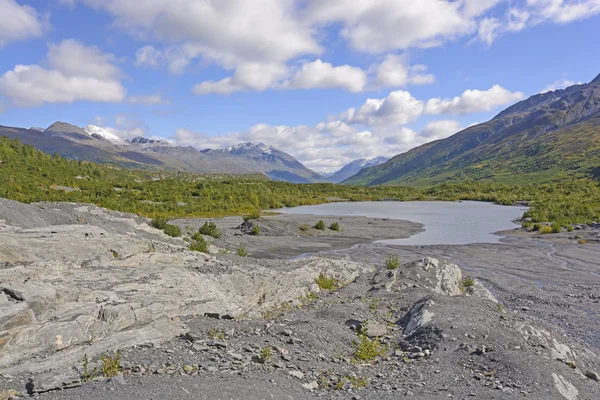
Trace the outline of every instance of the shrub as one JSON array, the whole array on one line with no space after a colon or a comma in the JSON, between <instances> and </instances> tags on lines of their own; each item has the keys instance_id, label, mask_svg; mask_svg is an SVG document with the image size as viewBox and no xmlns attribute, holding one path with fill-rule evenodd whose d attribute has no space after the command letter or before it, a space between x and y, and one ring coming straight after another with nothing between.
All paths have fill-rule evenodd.
<instances>
[{"instance_id":1,"label":"shrub","mask_svg":"<svg viewBox=\"0 0 600 400\"><path fill-rule=\"evenodd\" d=\"M475 282L473 278L469 276L467 276L463 278L461 282L463 287L465 288L469 288L474 286Z\"/></svg>"},{"instance_id":2,"label":"shrub","mask_svg":"<svg viewBox=\"0 0 600 400\"><path fill-rule=\"evenodd\" d=\"M260 226L257 225L253 225L249 233L250 233L250 235L256 236L260 235L261 231L261 230Z\"/></svg>"},{"instance_id":3,"label":"shrub","mask_svg":"<svg viewBox=\"0 0 600 400\"><path fill-rule=\"evenodd\" d=\"M325 224L323 220L319 220L314 226L315 229L320 230L325 230Z\"/></svg>"},{"instance_id":4,"label":"shrub","mask_svg":"<svg viewBox=\"0 0 600 400\"><path fill-rule=\"evenodd\" d=\"M337 232L341 231L341 230L340 226L338 222L333 222L329 227L330 230L337 231Z\"/></svg>"},{"instance_id":5,"label":"shrub","mask_svg":"<svg viewBox=\"0 0 600 400\"><path fill-rule=\"evenodd\" d=\"M552 223L551 227L552 231L552 233L561 233L562 231L562 226L559 224L555 222L556 223Z\"/></svg>"},{"instance_id":6,"label":"shrub","mask_svg":"<svg viewBox=\"0 0 600 400\"><path fill-rule=\"evenodd\" d=\"M241 257L247 257L248 255L248 253L245 246L242 243L237 249L237 255Z\"/></svg>"},{"instance_id":7,"label":"shrub","mask_svg":"<svg viewBox=\"0 0 600 400\"><path fill-rule=\"evenodd\" d=\"M201 235L197 235L197 238L194 239L188 248L192 251L207 253L209 252L209 246L207 241Z\"/></svg>"},{"instance_id":8,"label":"shrub","mask_svg":"<svg viewBox=\"0 0 600 400\"><path fill-rule=\"evenodd\" d=\"M272 352L270 347L268 346L264 346L266 347L261 348L260 353L260 357L265 363L270 361L268 360L270 360L272 356Z\"/></svg>"},{"instance_id":9,"label":"shrub","mask_svg":"<svg viewBox=\"0 0 600 400\"><path fill-rule=\"evenodd\" d=\"M567 227L567 231L569 232L573 232L574 231L574 227L572 225L568 225Z\"/></svg>"},{"instance_id":10,"label":"shrub","mask_svg":"<svg viewBox=\"0 0 600 400\"><path fill-rule=\"evenodd\" d=\"M381 356L384 356L387 352L387 347L381 345L378 338L369 339L366 334L360 333L358 341L353 342L354 356L357 360L362 361L371 361Z\"/></svg>"},{"instance_id":11,"label":"shrub","mask_svg":"<svg viewBox=\"0 0 600 400\"><path fill-rule=\"evenodd\" d=\"M307 232L309 230L309 226L307 224L303 224L300 228L301 231L303 232Z\"/></svg>"},{"instance_id":12,"label":"shrub","mask_svg":"<svg viewBox=\"0 0 600 400\"><path fill-rule=\"evenodd\" d=\"M542 227L542 224L538 223L535 223L533 226L533 231L541 231Z\"/></svg>"},{"instance_id":13,"label":"shrub","mask_svg":"<svg viewBox=\"0 0 600 400\"><path fill-rule=\"evenodd\" d=\"M390 270L394 270L399 268L400 266L399 258L397 255L395 256L390 255L387 259L386 262L386 269Z\"/></svg>"},{"instance_id":14,"label":"shrub","mask_svg":"<svg viewBox=\"0 0 600 400\"><path fill-rule=\"evenodd\" d=\"M257 209L243 217L245 222L246 221L253 220L257 220L261 218L261 211L258 209Z\"/></svg>"},{"instance_id":15,"label":"shrub","mask_svg":"<svg viewBox=\"0 0 600 400\"><path fill-rule=\"evenodd\" d=\"M154 218L151 222L151 226L161 230L169 236L174 237L180 237L182 234L181 227L169 224L166 219L158 218Z\"/></svg>"},{"instance_id":16,"label":"shrub","mask_svg":"<svg viewBox=\"0 0 600 400\"><path fill-rule=\"evenodd\" d=\"M326 276L325 274L321 273L315 280L320 289L329 290L334 290L337 286L338 282L335 278Z\"/></svg>"},{"instance_id":17,"label":"shrub","mask_svg":"<svg viewBox=\"0 0 600 400\"><path fill-rule=\"evenodd\" d=\"M101 354L100 359L103 365L101 370L104 377L109 378L117 376L121 369L120 360L120 350L117 350L114 357L102 355Z\"/></svg>"},{"instance_id":18,"label":"shrub","mask_svg":"<svg viewBox=\"0 0 600 400\"><path fill-rule=\"evenodd\" d=\"M549 234L553 233L553 228L550 226L543 226L540 231L541 234Z\"/></svg>"},{"instance_id":19,"label":"shrub","mask_svg":"<svg viewBox=\"0 0 600 400\"><path fill-rule=\"evenodd\" d=\"M222 232L218 228L214 222L205 222L203 226L198 231L200 234L210 236L216 239L220 238L222 236Z\"/></svg>"},{"instance_id":20,"label":"shrub","mask_svg":"<svg viewBox=\"0 0 600 400\"><path fill-rule=\"evenodd\" d=\"M522 227L523 228L528 229L532 227L532 223L527 221L523 221L521 225Z\"/></svg>"},{"instance_id":21,"label":"shrub","mask_svg":"<svg viewBox=\"0 0 600 400\"><path fill-rule=\"evenodd\" d=\"M584 245L587 244L587 240L583 239L579 239L578 242L578 244Z\"/></svg>"}]
</instances>

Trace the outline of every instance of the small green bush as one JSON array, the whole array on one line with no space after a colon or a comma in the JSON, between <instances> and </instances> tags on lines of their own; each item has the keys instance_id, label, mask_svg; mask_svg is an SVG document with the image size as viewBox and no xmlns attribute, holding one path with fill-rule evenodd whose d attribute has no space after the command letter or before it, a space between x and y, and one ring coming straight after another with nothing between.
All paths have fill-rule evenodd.
<instances>
[{"instance_id":1,"label":"small green bush","mask_svg":"<svg viewBox=\"0 0 600 400\"><path fill-rule=\"evenodd\" d=\"M210 236L216 239L220 238L222 236L222 232L218 228L214 222L205 222L203 226L198 231L200 234Z\"/></svg>"},{"instance_id":2,"label":"small green bush","mask_svg":"<svg viewBox=\"0 0 600 400\"><path fill-rule=\"evenodd\" d=\"M369 339L366 334L360 334L358 341L353 342L354 356L357 360L362 361L371 361L379 357L384 356L387 352L387 346L382 346L378 338Z\"/></svg>"},{"instance_id":3,"label":"small green bush","mask_svg":"<svg viewBox=\"0 0 600 400\"><path fill-rule=\"evenodd\" d=\"M400 266L399 258L397 255L395 256L390 255L387 259L386 262L386 269L390 270L394 270L399 268Z\"/></svg>"},{"instance_id":4,"label":"small green bush","mask_svg":"<svg viewBox=\"0 0 600 400\"><path fill-rule=\"evenodd\" d=\"M114 357L102 355L100 357L101 362L103 363L101 370L104 377L107 378L116 377L122 369L120 362L120 350L117 350Z\"/></svg>"},{"instance_id":5,"label":"small green bush","mask_svg":"<svg viewBox=\"0 0 600 400\"><path fill-rule=\"evenodd\" d=\"M260 219L262 215L260 210L258 209L250 213L243 217L244 221L255 220L256 220Z\"/></svg>"},{"instance_id":6,"label":"small green bush","mask_svg":"<svg viewBox=\"0 0 600 400\"><path fill-rule=\"evenodd\" d=\"M256 225L253 225L250 231L250 235L256 236L260 235L261 231L261 230L260 226Z\"/></svg>"},{"instance_id":7,"label":"small green bush","mask_svg":"<svg viewBox=\"0 0 600 400\"><path fill-rule=\"evenodd\" d=\"M533 226L533 231L541 231L542 227L542 224L538 223L535 223Z\"/></svg>"},{"instance_id":8,"label":"small green bush","mask_svg":"<svg viewBox=\"0 0 600 400\"><path fill-rule=\"evenodd\" d=\"M561 233L562 231L562 226L559 224L555 222L556 223L552 223L551 227L552 231L552 233Z\"/></svg>"},{"instance_id":9,"label":"small green bush","mask_svg":"<svg viewBox=\"0 0 600 400\"><path fill-rule=\"evenodd\" d=\"M163 230L164 228L168 223L169 222L165 219L161 218L154 218L153 220L152 218L150 225L157 229Z\"/></svg>"},{"instance_id":10,"label":"small green bush","mask_svg":"<svg viewBox=\"0 0 600 400\"><path fill-rule=\"evenodd\" d=\"M237 255L241 257L247 257L248 255L248 253L245 246L242 243L237 249Z\"/></svg>"},{"instance_id":11,"label":"small green bush","mask_svg":"<svg viewBox=\"0 0 600 400\"><path fill-rule=\"evenodd\" d=\"M303 224L300 228L301 231L303 232L307 232L309 230L309 226L307 224Z\"/></svg>"},{"instance_id":12,"label":"small green bush","mask_svg":"<svg viewBox=\"0 0 600 400\"><path fill-rule=\"evenodd\" d=\"M474 279L472 277L468 276L467 276L463 278L462 282L462 286L465 288L473 287L475 283Z\"/></svg>"},{"instance_id":13,"label":"small green bush","mask_svg":"<svg viewBox=\"0 0 600 400\"><path fill-rule=\"evenodd\" d=\"M182 234L181 227L169 224L166 219L158 218L154 218L151 222L151 226L161 230L169 236L174 237L180 237Z\"/></svg>"},{"instance_id":14,"label":"small green bush","mask_svg":"<svg viewBox=\"0 0 600 400\"><path fill-rule=\"evenodd\" d=\"M199 235L197 235L197 236L192 242L189 246L190 250L199 252L208 253L209 251L209 245L207 241L205 240L203 236Z\"/></svg>"},{"instance_id":15,"label":"small green bush","mask_svg":"<svg viewBox=\"0 0 600 400\"><path fill-rule=\"evenodd\" d=\"M540 233L543 234L549 234L553 233L553 228L550 226L544 226L540 229Z\"/></svg>"},{"instance_id":16,"label":"small green bush","mask_svg":"<svg viewBox=\"0 0 600 400\"><path fill-rule=\"evenodd\" d=\"M272 351L270 347L268 346L264 346L266 347L261 348L260 352L260 356L264 363L269 362L272 356Z\"/></svg>"},{"instance_id":17,"label":"small green bush","mask_svg":"<svg viewBox=\"0 0 600 400\"><path fill-rule=\"evenodd\" d=\"M323 220L319 220L314 226L315 229L324 231L326 227L324 222Z\"/></svg>"},{"instance_id":18,"label":"small green bush","mask_svg":"<svg viewBox=\"0 0 600 400\"><path fill-rule=\"evenodd\" d=\"M338 222L333 222L329 227L330 230L339 232L340 230L341 232L341 228Z\"/></svg>"},{"instance_id":19,"label":"small green bush","mask_svg":"<svg viewBox=\"0 0 600 400\"><path fill-rule=\"evenodd\" d=\"M531 228L533 224L532 223L527 221L523 221L521 225L523 229L524 228L527 229Z\"/></svg>"},{"instance_id":20,"label":"small green bush","mask_svg":"<svg viewBox=\"0 0 600 400\"><path fill-rule=\"evenodd\" d=\"M572 225L568 225L567 227L567 231L569 232L573 232L574 231L574 227Z\"/></svg>"},{"instance_id":21,"label":"small green bush","mask_svg":"<svg viewBox=\"0 0 600 400\"><path fill-rule=\"evenodd\" d=\"M334 290L337 286L338 283L336 279L332 277L328 277L328 276L322 273L315 279L315 281L320 289L329 290Z\"/></svg>"}]
</instances>

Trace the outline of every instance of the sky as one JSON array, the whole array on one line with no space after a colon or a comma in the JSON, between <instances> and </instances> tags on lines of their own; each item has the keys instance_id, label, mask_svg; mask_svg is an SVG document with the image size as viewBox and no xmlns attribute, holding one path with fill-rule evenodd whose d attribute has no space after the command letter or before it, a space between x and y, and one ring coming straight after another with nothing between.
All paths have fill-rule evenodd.
<instances>
[{"instance_id":1,"label":"sky","mask_svg":"<svg viewBox=\"0 0 600 400\"><path fill-rule=\"evenodd\" d=\"M242 142L261 142L287 152L315 171L333 171L356 158L390 157L430 141L447 137L470 125L487 121L510 105L534 94L592 80L600 71L600 0L144 0L0 0L0 125L45 128L59 120L83 127L92 125L125 139L139 136L165 139L174 144L200 148L223 148Z\"/></svg>"}]
</instances>

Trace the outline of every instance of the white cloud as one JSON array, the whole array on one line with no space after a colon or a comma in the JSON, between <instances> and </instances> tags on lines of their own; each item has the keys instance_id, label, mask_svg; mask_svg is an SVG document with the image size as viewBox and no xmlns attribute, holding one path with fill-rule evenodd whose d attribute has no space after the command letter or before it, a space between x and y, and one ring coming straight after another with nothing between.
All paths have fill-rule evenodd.
<instances>
[{"instance_id":1,"label":"white cloud","mask_svg":"<svg viewBox=\"0 0 600 400\"><path fill-rule=\"evenodd\" d=\"M464 115L479 112L490 111L499 106L509 104L521 100L525 95L521 92L512 92L498 85L494 85L493 87L485 91L475 90L467 90L460 96L448 99L433 98L427 101L424 112L427 114L445 114Z\"/></svg>"},{"instance_id":2,"label":"white cloud","mask_svg":"<svg viewBox=\"0 0 600 400\"><path fill-rule=\"evenodd\" d=\"M427 66L419 65L412 66L408 65L408 60L406 56L388 55L380 65L376 68L374 80L374 85L382 87L404 87L408 85L420 85L433 83L435 79L434 75L430 74L426 74Z\"/></svg>"},{"instance_id":3,"label":"white cloud","mask_svg":"<svg viewBox=\"0 0 600 400\"><path fill-rule=\"evenodd\" d=\"M575 82L571 80L564 78L562 78L549 84L539 93L544 93L561 89L578 84L582 84L582 82Z\"/></svg>"},{"instance_id":4,"label":"white cloud","mask_svg":"<svg viewBox=\"0 0 600 400\"><path fill-rule=\"evenodd\" d=\"M527 0L526 4L529 9L535 16L535 23L539 23L548 21L556 23L569 23L574 21L591 17L600 13L600 0Z\"/></svg>"},{"instance_id":5,"label":"white cloud","mask_svg":"<svg viewBox=\"0 0 600 400\"><path fill-rule=\"evenodd\" d=\"M484 18L480 23L478 34L480 40L484 42L489 46L491 45L496 38L498 34L498 30L502 27L502 25L497 18Z\"/></svg>"},{"instance_id":6,"label":"white cloud","mask_svg":"<svg viewBox=\"0 0 600 400\"><path fill-rule=\"evenodd\" d=\"M42 15L34 8L28 5L20 5L14 0L0 0L0 9L2 13L2 21L0 24L0 47L12 42L25 40L42 36L47 30L49 25L47 16Z\"/></svg>"},{"instance_id":7,"label":"white cloud","mask_svg":"<svg viewBox=\"0 0 600 400\"><path fill-rule=\"evenodd\" d=\"M48 53L48 60L51 70L35 65L16 65L13 70L8 71L0 77L0 93L11 100L16 106L37 106L47 103L70 103L77 101L119 102L124 99L126 92L120 81L122 72L113 64L114 56L109 54L103 54L97 47L87 47L75 40L65 40L56 45L50 45Z\"/></svg>"},{"instance_id":8,"label":"white cloud","mask_svg":"<svg viewBox=\"0 0 600 400\"><path fill-rule=\"evenodd\" d=\"M439 120L435 121L431 121L426 124L422 131L421 136L427 139L432 140L436 140L445 138L454 134L460 131L461 127L459 122L454 120Z\"/></svg>"},{"instance_id":9,"label":"white cloud","mask_svg":"<svg viewBox=\"0 0 600 400\"><path fill-rule=\"evenodd\" d=\"M163 61L164 57L161 52L150 45L146 45L136 51L135 55L136 57L135 65L138 66L147 65L155 67L160 65Z\"/></svg>"},{"instance_id":10,"label":"white cloud","mask_svg":"<svg viewBox=\"0 0 600 400\"><path fill-rule=\"evenodd\" d=\"M309 89L316 88L339 88L344 89L350 92L361 92L365 87L367 83L367 75L362 69L346 65L334 67L332 64L324 62L318 58L316 61L303 64L301 68L286 85L286 87L293 88Z\"/></svg>"},{"instance_id":11,"label":"white cloud","mask_svg":"<svg viewBox=\"0 0 600 400\"><path fill-rule=\"evenodd\" d=\"M417 47L425 48L439 45L446 41L472 33L476 28L475 18L495 5L498 1L494 0L480 1L463 1L423 0L418 1L410 0L309 0L306 10L307 18L311 21L325 25L341 23L342 27L340 31L341 36L347 40L354 49L369 53L379 53L384 51Z\"/></svg>"},{"instance_id":12,"label":"white cloud","mask_svg":"<svg viewBox=\"0 0 600 400\"><path fill-rule=\"evenodd\" d=\"M403 125L415 120L423 113L424 107L423 102L414 98L409 92L400 90L392 92L384 99L368 99L359 109L351 108L339 115L330 119L339 119L349 124L359 124L367 126L384 126Z\"/></svg>"},{"instance_id":13,"label":"white cloud","mask_svg":"<svg viewBox=\"0 0 600 400\"><path fill-rule=\"evenodd\" d=\"M238 66L233 76L217 81L205 81L195 85L193 89L194 93L199 95L212 94L230 94L234 92L248 90L263 91L271 87L280 85L280 80L288 76L288 70L286 66L278 63L270 63L266 64L254 63L243 63Z\"/></svg>"},{"instance_id":14,"label":"white cloud","mask_svg":"<svg viewBox=\"0 0 600 400\"><path fill-rule=\"evenodd\" d=\"M149 105L165 104L169 104L169 101L164 100L161 95L147 95L145 96L131 96L127 98L128 103L133 104L140 104L148 106Z\"/></svg>"}]
</instances>

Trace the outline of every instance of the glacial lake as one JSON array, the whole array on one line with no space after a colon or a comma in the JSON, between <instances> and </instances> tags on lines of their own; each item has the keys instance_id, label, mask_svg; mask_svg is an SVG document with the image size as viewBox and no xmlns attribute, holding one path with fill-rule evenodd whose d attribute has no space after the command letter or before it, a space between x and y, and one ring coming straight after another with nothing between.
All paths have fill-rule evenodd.
<instances>
[{"instance_id":1,"label":"glacial lake","mask_svg":"<svg viewBox=\"0 0 600 400\"><path fill-rule=\"evenodd\" d=\"M349 202L333 203L311 206L303 206L278 210L283 213L296 214L306 214L318 216L363 216L373 218L383 218L407 220L424 224L425 231L406 239L395 239L379 241L375 243L394 245L458 245L476 243L498 243L502 237L494 232L513 229L519 226L513 221L521 218L527 207L519 206L502 206L491 203L470 201L454 202L412 202L381 201L381 202Z\"/></svg>"}]
</instances>

